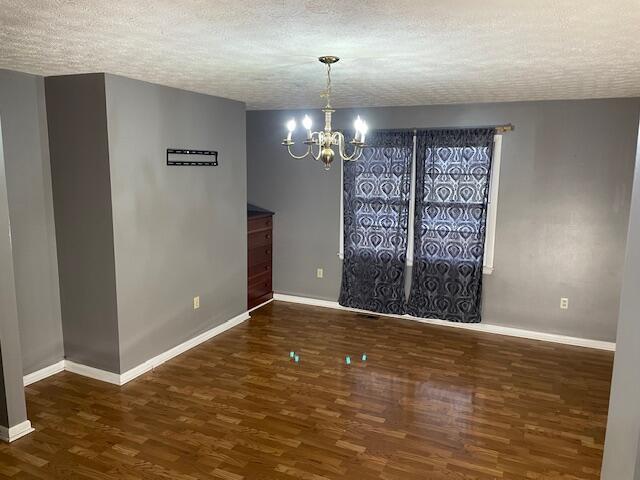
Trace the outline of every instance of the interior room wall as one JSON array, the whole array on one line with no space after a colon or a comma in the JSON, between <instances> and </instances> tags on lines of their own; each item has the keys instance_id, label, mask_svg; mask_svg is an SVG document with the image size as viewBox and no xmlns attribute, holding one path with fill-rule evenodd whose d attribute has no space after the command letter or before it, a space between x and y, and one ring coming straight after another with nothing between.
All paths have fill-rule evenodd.
<instances>
[{"instance_id":1,"label":"interior room wall","mask_svg":"<svg viewBox=\"0 0 640 480\"><path fill-rule=\"evenodd\" d=\"M640 138L638 146L626 252L626 256L617 331L617 348L615 357L602 471L602 480L640 479L640 383L638 379L638 365L640 365L640 323L637 318L640 307L640 237Z\"/></svg>"},{"instance_id":2,"label":"interior room wall","mask_svg":"<svg viewBox=\"0 0 640 480\"><path fill-rule=\"evenodd\" d=\"M333 127L350 128L357 113L368 121L370 128L416 128L494 125L512 123L516 129L503 137L494 265L494 273L484 277L483 322L492 324L607 341L615 341L621 281L640 99L625 99L531 102L411 107L393 107L337 110ZM300 111L249 111L247 117L248 202L274 211L274 288L276 292L336 301L341 283L341 262L337 256L339 236L340 163L326 173L318 162L291 159L281 145L286 120L294 116L300 121L304 113L311 113L316 128L322 127L318 108L311 108ZM560 297L569 297L569 310L560 310ZM316 270L324 268L324 278L316 279Z\"/></svg>"},{"instance_id":3,"label":"interior room wall","mask_svg":"<svg viewBox=\"0 0 640 480\"><path fill-rule=\"evenodd\" d=\"M120 374L246 311L246 168L245 107L243 103L174 89L111 75L89 74L46 78L46 88L65 347L66 357L74 362ZM179 167L166 165L166 148L218 150L218 167ZM193 309L195 296L200 296L200 309Z\"/></svg>"},{"instance_id":4,"label":"interior room wall","mask_svg":"<svg viewBox=\"0 0 640 480\"><path fill-rule=\"evenodd\" d=\"M65 357L71 361L116 373L120 370L111 198L104 74L88 74L53 77L46 77L45 82L59 274Z\"/></svg>"},{"instance_id":5,"label":"interior room wall","mask_svg":"<svg viewBox=\"0 0 640 480\"><path fill-rule=\"evenodd\" d=\"M6 183L5 164L2 142L2 136L0 135L0 428L0 435L5 441L8 437L6 429L17 425L26 420L26 410L22 377L23 373L22 360L19 337L18 313L13 262L11 230ZM0 134L2 129L2 123L0 119Z\"/></svg>"},{"instance_id":6,"label":"interior room wall","mask_svg":"<svg viewBox=\"0 0 640 480\"><path fill-rule=\"evenodd\" d=\"M4 370L2 367L2 359L1 344L0 347L0 426L7 428L9 428L9 420L7 404L7 397L5 389L4 378ZM16 316L17 319L17 313Z\"/></svg>"},{"instance_id":7,"label":"interior room wall","mask_svg":"<svg viewBox=\"0 0 640 480\"><path fill-rule=\"evenodd\" d=\"M18 313L24 373L28 374L63 359L63 340L61 319L55 232L43 78L38 76L4 70L0 70L0 118L2 122L10 216L12 227L13 251Z\"/></svg>"},{"instance_id":8,"label":"interior room wall","mask_svg":"<svg viewBox=\"0 0 640 480\"><path fill-rule=\"evenodd\" d=\"M185 341L246 311L247 305L246 221L246 170L245 107L243 103L151 84L106 74L108 128L121 366L123 372ZM219 151L219 165L215 167L166 166L166 148L186 148ZM200 296L200 308L194 311L192 299Z\"/></svg>"}]
</instances>

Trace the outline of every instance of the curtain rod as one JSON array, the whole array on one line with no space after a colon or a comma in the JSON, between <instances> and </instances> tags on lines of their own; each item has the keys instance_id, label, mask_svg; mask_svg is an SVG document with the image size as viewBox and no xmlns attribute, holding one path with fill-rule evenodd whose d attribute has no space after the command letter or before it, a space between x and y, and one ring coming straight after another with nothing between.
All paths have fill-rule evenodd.
<instances>
[{"instance_id":1,"label":"curtain rod","mask_svg":"<svg viewBox=\"0 0 640 480\"><path fill-rule=\"evenodd\" d=\"M486 128L495 129L497 133L505 133L510 132L514 130L514 126L511 124L504 124L502 125L497 125L475 126L467 126L445 127L440 127L418 128L413 128L414 132L420 131L441 130L454 130L463 129Z\"/></svg>"},{"instance_id":2,"label":"curtain rod","mask_svg":"<svg viewBox=\"0 0 640 480\"><path fill-rule=\"evenodd\" d=\"M435 127L421 128L414 127L406 129L381 129L379 130L396 131L403 131L412 130L414 133L418 131L443 130L473 129L474 128L490 128L495 129L496 133L507 133L513 131L515 127L513 124L503 124L499 125L472 126L439 127Z\"/></svg>"},{"instance_id":3,"label":"curtain rod","mask_svg":"<svg viewBox=\"0 0 640 480\"><path fill-rule=\"evenodd\" d=\"M420 131L447 130L456 130L480 128L484 128L495 129L496 134L501 134L508 133L514 130L515 126L512 124L504 124L500 125L471 126L440 127L416 128L417 127L408 128L378 129L374 129L380 131L400 132L413 131L414 134ZM348 130L346 129L342 129L341 131Z\"/></svg>"}]
</instances>

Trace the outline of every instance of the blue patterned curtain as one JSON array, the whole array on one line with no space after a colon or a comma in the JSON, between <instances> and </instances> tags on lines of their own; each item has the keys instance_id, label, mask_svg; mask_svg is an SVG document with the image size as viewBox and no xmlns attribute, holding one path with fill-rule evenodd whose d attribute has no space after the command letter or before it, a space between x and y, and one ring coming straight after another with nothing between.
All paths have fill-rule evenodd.
<instances>
[{"instance_id":1,"label":"blue patterned curtain","mask_svg":"<svg viewBox=\"0 0 640 480\"><path fill-rule=\"evenodd\" d=\"M474 323L481 321L481 296L486 218L494 129L455 129L445 130L417 131L416 143L416 189L414 257L411 289L406 312L418 317L443 319L457 322Z\"/></svg>"},{"instance_id":2,"label":"blue patterned curtain","mask_svg":"<svg viewBox=\"0 0 640 480\"><path fill-rule=\"evenodd\" d=\"M413 132L375 131L367 139L367 146L358 162L344 162L344 253L342 283L339 303L344 306L384 313L403 314L405 309L404 272L405 268L410 190L410 173L413 148Z\"/></svg>"}]
</instances>

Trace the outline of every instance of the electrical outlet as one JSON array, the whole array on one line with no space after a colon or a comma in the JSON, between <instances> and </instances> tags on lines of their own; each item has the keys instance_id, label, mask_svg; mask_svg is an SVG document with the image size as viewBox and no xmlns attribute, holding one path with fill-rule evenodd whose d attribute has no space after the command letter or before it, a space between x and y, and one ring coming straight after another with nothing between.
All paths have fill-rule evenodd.
<instances>
[{"instance_id":1,"label":"electrical outlet","mask_svg":"<svg viewBox=\"0 0 640 480\"><path fill-rule=\"evenodd\" d=\"M323 269L321 268L317 268L317 274L316 274L319 279L323 278Z\"/></svg>"},{"instance_id":2,"label":"electrical outlet","mask_svg":"<svg viewBox=\"0 0 640 480\"><path fill-rule=\"evenodd\" d=\"M560 300L560 308L564 310L567 310L569 307L569 299L565 297L562 297Z\"/></svg>"},{"instance_id":3,"label":"electrical outlet","mask_svg":"<svg viewBox=\"0 0 640 480\"><path fill-rule=\"evenodd\" d=\"M200 298L201 297L197 296L193 298L193 309L195 310L200 308Z\"/></svg>"}]
</instances>

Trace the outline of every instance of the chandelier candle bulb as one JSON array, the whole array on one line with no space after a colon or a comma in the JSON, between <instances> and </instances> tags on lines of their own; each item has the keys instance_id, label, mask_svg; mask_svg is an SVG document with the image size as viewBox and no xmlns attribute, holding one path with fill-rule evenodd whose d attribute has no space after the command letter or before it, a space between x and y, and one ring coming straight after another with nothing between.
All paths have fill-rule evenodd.
<instances>
[{"instance_id":1,"label":"chandelier candle bulb","mask_svg":"<svg viewBox=\"0 0 640 480\"><path fill-rule=\"evenodd\" d=\"M295 119L290 119L287 123L288 134L287 138L287 142L291 142L292 138L292 134L296 127L296 124Z\"/></svg>"},{"instance_id":2,"label":"chandelier candle bulb","mask_svg":"<svg viewBox=\"0 0 640 480\"><path fill-rule=\"evenodd\" d=\"M355 132L355 136L354 138L355 142L359 142L361 141L362 131L362 127L363 123L359 115L358 116L354 123Z\"/></svg>"},{"instance_id":3,"label":"chandelier candle bulb","mask_svg":"<svg viewBox=\"0 0 640 480\"><path fill-rule=\"evenodd\" d=\"M311 129L312 125L312 121L310 117L306 114L303 120L303 125L307 132L307 140L311 140L312 136L312 132Z\"/></svg>"}]
</instances>

